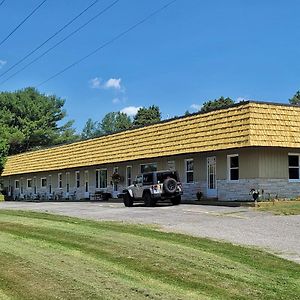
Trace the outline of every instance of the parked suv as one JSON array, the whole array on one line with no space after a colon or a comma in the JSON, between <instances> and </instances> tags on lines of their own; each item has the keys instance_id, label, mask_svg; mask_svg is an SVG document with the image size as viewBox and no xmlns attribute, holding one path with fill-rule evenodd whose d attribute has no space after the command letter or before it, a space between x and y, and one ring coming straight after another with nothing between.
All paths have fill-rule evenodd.
<instances>
[{"instance_id":1,"label":"parked suv","mask_svg":"<svg viewBox=\"0 0 300 300\"><path fill-rule=\"evenodd\" d=\"M132 185L128 186L127 189L123 190L123 197L124 205L128 207L133 206L134 201L138 201L143 200L146 206L154 206L158 200L170 200L173 205L177 205L181 203L182 188L177 171L156 171L152 172L148 172L141 175L137 175Z\"/></svg>"}]
</instances>

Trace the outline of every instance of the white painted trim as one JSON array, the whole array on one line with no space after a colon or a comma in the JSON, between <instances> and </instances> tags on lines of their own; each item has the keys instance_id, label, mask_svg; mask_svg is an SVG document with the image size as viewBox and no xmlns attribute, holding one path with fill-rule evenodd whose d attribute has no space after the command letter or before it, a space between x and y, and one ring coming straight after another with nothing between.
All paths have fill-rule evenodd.
<instances>
[{"instance_id":1,"label":"white painted trim","mask_svg":"<svg viewBox=\"0 0 300 300\"><path fill-rule=\"evenodd\" d=\"M40 182L40 184L41 188L44 188L42 189L47 188L47 177L41 177ZM42 180L45 179L46 180L46 184L44 187L42 184Z\"/></svg>"},{"instance_id":2,"label":"white painted trim","mask_svg":"<svg viewBox=\"0 0 300 300\"><path fill-rule=\"evenodd\" d=\"M298 156L299 166L298 165L299 173L299 179L290 179L289 176L289 168L290 170L289 161L289 157L288 160L288 182L295 183L300 182L300 153L288 153L288 157L291 156ZM293 168L298 168L296 167L290 167Z\"/></svg>"},{"instance_id":3,"label":"white painted trim","mask_svg":"<svg viewBox=\"0 0 300 300\"><path fill-rule=\"evenodd\" d=\"M75 171L75 187L76 189L80 188L80 171ZM77 182L79 181L79 186L77 186ZM79 178L77 178L77 177L79 173Z\"/></svg>"},{"instance_id":4,"label":"white painted trim","mask_svg":"<svg viewBox=\"0 0 300 300\"><path fill-rule=\"evenodd\" d=\"M128 168L131 168L131 178L130 176L131 183L131 185L133 181L132 178L132 169L133 171L132 165L127 165L126 168L126 177L125 181L126 179L125 186L128 186L128 178L129 180L128 175Z\"/></svg>"},{"instance_id":5,"label":"white painted trim","mask_svg":"<svg viewBox=\"0 0 300 300\"><path fill-rule=\"evenodd\" d=\"M26 183L26 188L28 189L32 189L33 182L32 178L27 178ZM31 187L28 186L28 181L31 181Z\"/></svg>"},{"instance_id":6,"label":"white painted trim","mask_svg":"<svg viewBox=\"0 0 300 300\"><path fill-rule=\"evenodd\" d=\"M194 158L187 158L189 159L184 159L184 180L185 184L193 184L195 183L194 172L194 164L193 167L193 172L192 170L193 176L193 181L191 182L187 182L187 174L188 172L191 173L191 171L187 171L187 162L189 161L193 161L194 163Z\"/></svg>"},{"instance_id":7,"label":"white painted trim","mask_svg":"<svg viewBox=\"0 0 300 300\"><path fill-rule=\"evenodd\" d=\"M19 190L20 188L20 180L14 180L14 189ZM18 182L18 187L16 187L16 182Z\"/></svg>"},{"instance_id":8,"label":"white painted trim","mask_svg":"<svg viewBox=\"0 0 300 300\"><path fill-rule=\"evenodd\" d=\"M238 166L239 174L239 179L237 180L231 180L230 177L230 169L231 171L230 164L230 158L233 157L239 157L239 154L231 154L227 155L227 182L232 183L238 183L240 178L240 161L239 164L239 168Z\"/></svg>"},{"instance_id":9,"label":"white painted trim","mask_svg":"<svg viewBox=\"0 0 300 300\"><path fill-rule=\"evenodd\" d=\"M63 187L62 178L62 173L58 173L58 182L57 187L60 189L64 188ZM61 181L61 185L60 187L60 183ZM61 175L61 180L60 178Z\"/></svg>"}]
</instances>

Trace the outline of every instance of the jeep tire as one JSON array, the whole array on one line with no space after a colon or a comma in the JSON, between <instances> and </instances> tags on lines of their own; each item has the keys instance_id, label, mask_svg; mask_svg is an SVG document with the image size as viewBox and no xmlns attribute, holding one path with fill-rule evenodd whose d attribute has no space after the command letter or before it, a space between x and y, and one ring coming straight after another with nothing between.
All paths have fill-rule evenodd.
<instances>
[{"instance_id":1,"label":"jeep tire","mask_svg":"<svg viewBox=\"0 0 300 300\"><path fill-rule=\"evenodd\" d=\"M174 194L176 192L177 188L177 184L176 180L172 178L169 178L164 181L163 186L164 189L167 194Z\"/></svg>"},{"instance_id":2,"label":"jeep tire","mask_svg":"<svg viewBox=\"0 0 300 300\"><path fill-rule=\"evenodd\" d=\"M171 201L173 205L179 205L181 202L181 196L179 195L173 198L171 198Z\"/></svg>"},{"instance_id":3,"label":"jeep tire","mask_svg":"<svg viewBox=\"0 0 300 300\"><path fill-rule=\"evenodd\" d=\"M125 206L128 207L132 207L133 205L133 199L128 192L124 194L123 197L123 201Z\"/></svg>"},{"instance_id":4,"label":"jeep tire","mask_svg":"<svg viewBox=\"0 0 300 300\"><path fill-rule=\"evenodd\" d=\"M145 192L143 196L144 203L146 207L154 207L156 204L156 200L151 196L150 192Z\"/></svg>"}]
</instances>

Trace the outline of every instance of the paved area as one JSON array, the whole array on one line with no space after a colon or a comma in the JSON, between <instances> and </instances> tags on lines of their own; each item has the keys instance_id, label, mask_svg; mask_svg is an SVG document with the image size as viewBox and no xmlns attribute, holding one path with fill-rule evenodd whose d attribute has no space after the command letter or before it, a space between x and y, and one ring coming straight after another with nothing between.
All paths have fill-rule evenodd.
<instances>
[{"instance_id":1,"label":"paved area","mask_svg":"<svg viewBox=\"0 0 300 300\"><path fill-rule=\"evenodd\" d=\"M16 209L38 211L78 217L97 220L108 220L160 225L164 230L180 232L202 237L207 237L219 240L229 241L238 244L257 246L265 249L280 256L300 263L300 216L275 216L269 213L257 212L252 208L242 207L230 207L208 206L185 204L178 206L163 205L153 208L149 208L141 206L137 206L130 208L125 208L122 203L98 202L81 202L59 203L55 202L47 203L3 202L0 205L0 209Z\"/></svg>"}]
</instances>

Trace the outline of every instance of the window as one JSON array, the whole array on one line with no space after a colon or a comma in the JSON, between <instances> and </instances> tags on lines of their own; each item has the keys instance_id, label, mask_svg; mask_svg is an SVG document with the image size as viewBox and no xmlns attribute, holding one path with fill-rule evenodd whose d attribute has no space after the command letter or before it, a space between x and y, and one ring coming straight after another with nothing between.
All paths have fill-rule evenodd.
<instances>
[{"instance_id":1,"label":"window","mask_svg":"<svg viewBox=\"0 0 300 300\"><path fill-rule=\"evenodd\" d=\"M43 188L47 186L47 179L45 178L41 178L41 187Z\"/></svg>"},{"instance_id":2,"label":"window","mask_svg":"<svg viewBox=\"0 0 300 300\"><path fill-rule=\"evenodd\" d=\"M96 170L96 188L107 188L107 169L99 169L101 170Z\"/></svg>"},{"instance_id":3,"label":"window","mask_svg":"<svg viewBox=\"0 0 300 300\"><path fill-rule=\"evenodd\" d=\"M15 189L19 189L20 185L19 180L15 180Z\"/></svg>"},{"instance_id":4,"label":"window","mask_svg":"<svg viewBox=\"0 0 300 300\"><path fill-rule=\"evenodd\" d=\"M20 183L20 191L22 195L24 191L24 180L25 179L21 178Z\"/></svg>"},{"instance_id":5,"label":"window","mask_svg":"<svg viewBox=\"0 0 300 300\"><path fill-rule=\"evenodd\" d=\"M76 187L77 188L81 187L80 186L80 172L78 171L75 172Z\"/></svg>"},{"instance_id":6,"label":"window","mask_svg":"<svg viewBox=\"0 0 300 300\"><path fill-rule=\"evenodd\" d=\"M86 170L84 174L85 174L85 192L89 192L89 172Z\"/></svg>"},{"instance_id":7,"label":"window","mask_svg":"<svg viewBox=\"0 0 300 300\"><path fill-rule=\"evenodd\" d=\"M27 188L32 188L32 179L27 179Z\"/></svg>"},{"instance_id":8,"label":"window","mask_svg":"<svg viewBox=\"0 0 300 300\"><path fill-rule=\"evenodd\" d=\"M66 192L69 193L70 189L70 174L68 171L66 174Z\"/></svg>"},{"instance_id":9,"label":"window","mask_svg":"<svg viewBox=\"0 0 300 300\"><path fill-rule=\"evenodd\" d=\"M172 161L168 161L167 164L167 170L174 171L175 171L176 167L175 166L175 162L173 159Z\"/></svg>"},{"instance_id":10,"label":"window","mask_svg":"<svg viewBox=\"0 0 300 300\"><path fill-rule=\"evenodd\" d=\"M132 166L127 166L126 169L126 180L127 186L130 186L132 183Z\"/></svg>"},{"instance_id":11,"label":"window","mask_svg":"<svg viewBox=\"0 0 300 300\"><path fill-rule=\"evenodd\" d=\"M194 160L192 159L186 159L185 162L186 181L186 183L193 183L194 181Z\"/></svg>"},{"instance_id":12,"label":"window","mask_svg":"<svg viewBox=\"0 0 300 300\"><path fill-rule=\"evenodd\" d=\"M299 156L300 154L290 154L288 155L289 173L289 180L294 181L299 181L300 177L299 168Z\"/></svg>"},{"instance_id":13,"label":"window","mask_svg":"<svg viewBox=\"0 0 300 300\"><path fill-rule=\"evenodd\" d=\"M116 191L114 192L118 191L118 183L114 181L113 182L113 191ZM118 167L114 167L113 170L113 174L118 174Z\"/></svg>"},{"instance_id":14,"label":"window","mask_svg":"<svg viewBox=\"0 0 300 300\"><path fill-rule=\"evenodd\" d=\"M37 193L37 181L35 176L33 179L34 195L35 194Z\"/></svg>"},{"instance_id":15,"label":"window","mask_svg":"<svg viewBox=\"0 0 300 300\"><path fill-rule=\"evenodd\" d=\"M227 157L228 175L228 180L231 181L235 181L239 180L239 158L238 154L234 154L232 155L228 155Z\"/></svg>"},{"instance_id":16,"label":"window","mask_svg":"<svg viewBox=\"0 0 300 300\"><path fill-rule=\"evenodd\" d=\"M96 188L98 189L100 184L99 175L100 170L96 170Z\"/></svg>"},{"instance_id":17,"label":"window","mask_svg":"<svg viewBox=\"0 0 300 300\"><path fill-rule=\"evenodd\" d=\"M58 188L60 188L61 190L62 186L62 173L59 173L58 176Z\"/></svg>"},{"instance_id":18,"label":"window","mask_svg":"<svg viewBox=\"0 0 300 300\"><path fill-rule=\"evenodd\" d=\"M49 175L49 194L53 193L52 192L52 175Z\"/></svg>"},{"instance_id":19,"label":"window","mask_svg":"<svg viewBox=\"0 0 300 300\"><path fill-rule=\"evenodd\" d=\"M157 171L157 163L151 163L147 164L143 164L139 165L141 166L141 173L150 172Z\"/></svg>"},{"instance_id":20,"label":"window","mask_svg":"<svg viewBox=\"0 0 300 300\"><path fill-rule=\"evenodd\" d=\"M107 171L106 169L102 169L101 171L100 169L100 188L107 188Z\"/></svg>"}]
</instances>

